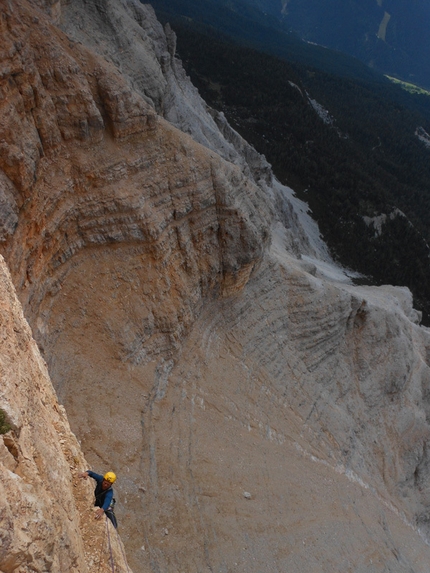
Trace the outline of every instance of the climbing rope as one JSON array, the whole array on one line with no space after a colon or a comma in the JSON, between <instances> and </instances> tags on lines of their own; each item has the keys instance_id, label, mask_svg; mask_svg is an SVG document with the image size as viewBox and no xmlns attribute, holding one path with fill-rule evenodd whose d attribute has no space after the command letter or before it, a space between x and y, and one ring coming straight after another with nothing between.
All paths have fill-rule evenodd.
<instances>
[{"instance_id":1,"label":"climbing rope","mask_svg":"<svg viewBox=\"0 0 430 573\"><path fill-rule=\"evenodd\" d=\"M100 573L100 569L102 560L102 555L104 544L106 538L109 550L110 561L111 569L112 573L115 573L115 565L112 547L111 539L108 522L109 520L107 516L105 516L105 524L106 522L105 534L102 540L100 552L99 562L98 573ZM117 535L117 542L121 550L122 555L124 564L128 573L132 573L129 567L121 540L119 534L117 530L115 530Z\"/></svg>"},{"instance_id":2,"label":"climbing rope","mask_svg":"<svg viewBox=\"0 0 430 573\"><path fill-rule=\"evenodd\" d=\"M106 515L106 528L108 543L110 555L110 558L112 573L115 573L115 571L113 555L111 543L109 528L108 523L108 518Z\"/></svg>"},{"instance_id":3,"label":"climbing rope","mask_svg":"<svg viewBox=\"0 0 430 573\"><path fill-rule=\"evenodd\" d=\"M120 547L124 562L125 565L128 573L131 573L128 564L125 554L122 542L121 541L118 531L116 529L117 536L117 540Z\"/></svg>"}]
</instances>

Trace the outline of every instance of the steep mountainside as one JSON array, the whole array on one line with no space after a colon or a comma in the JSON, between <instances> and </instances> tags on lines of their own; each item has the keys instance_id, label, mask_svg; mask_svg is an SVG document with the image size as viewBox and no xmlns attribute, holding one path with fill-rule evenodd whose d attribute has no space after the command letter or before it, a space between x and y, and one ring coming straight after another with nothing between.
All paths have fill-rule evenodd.
<instances>
[{"instance_id":1,"label":"steep mountainside","mask_svg":"<svg viewBox=\"0 0 430 573\"><path fill-rule=\"evenodd\" d=\"M359 58L369 65L389 74L397 76L430 88L430 66L428 56L430 45L428 30L430 25L430 4L424 0L413 2L405 0L374 0L346 2L341 1L301 0L290 0L284 2L278 15L285 23L306 39L347 53Z\"/></svg>"},{"instance_id":2,"label":"steep mountainside","mask_svg":"<svg viewBox=\"0 0 430 573\"><path fill-rule=\"evenodd\" d=\"M109 467L118 473L118 513L121 532L134 572L301 572L342 571L427 572L430 559L429 537L430 333L419 322L408 289L355 287L332 262L304 205L272 177L268 164L227 123L223 115L210 111L189 83L174 52L175 36L157 23L152 8L130 0L4 3L1 40L2 71L0 114L2 217L2 249L27 318L84 453L95 469Z\"/></svg>"},{"instance_id":3,"label":"steep mountainside","mask_svg":"<svg viewBox=\"0 0 430 573\"><path fill-rule=\"evenodd\" d=\"M154 7L159 18L164 22L170 22L175 28L178 23L186 23L191 27L203 31L210 29L220 35L247 46L303 65L316 67L330 73L336 73L344 77L380 82L382 78L381 74L373 70L356 58L340 52L302 40L297 33L293 32L276 16L249 5L243 0L151 0L150 4Z\"/></svg>"},{"instance_id":4,"label":"steep mountainside","mask_svg":"<svg viewBox=\"0 0 430 573\"><path fill-rule=\"evenodd\" d=\"M430 128L430 93L413 94L387 81L386 85L355 81L324 73L314 68L298 66L219 38L210 33L197 33L193 26L177 24L178 50L191 77L208 103L225 114L227 118L270 162L277 177L302 192L320 226L325 239L340 261L372 279L377 284L387 283L407 286L413 291L415 303L423 312L425 324L430 324L430 268L429 262L430 226L430 164L425 135Z\"/></svg>"},{"instance_id":5,"label":"steep mountainside","mask_svg":"<svg viewBox=\"0 0 430 573\"><path fill-rule=\"evenodd\" d=\"M367 65L380 71L430 88L430 66L428 58L430 43L428 32L430 21L430 6L426 0L420 0L412 3L405 0L353 0L348 2L338 0L152 0L154 7L170 14L182 14L210 25L231 36L248 40L249 45L282 55L283 47L305 53L304 47L293 46L293 40L287 33L293 32L308 42L330 48L358 58ZM269 28L279 47L272 45Z\"/></svg>"}]
</instances>

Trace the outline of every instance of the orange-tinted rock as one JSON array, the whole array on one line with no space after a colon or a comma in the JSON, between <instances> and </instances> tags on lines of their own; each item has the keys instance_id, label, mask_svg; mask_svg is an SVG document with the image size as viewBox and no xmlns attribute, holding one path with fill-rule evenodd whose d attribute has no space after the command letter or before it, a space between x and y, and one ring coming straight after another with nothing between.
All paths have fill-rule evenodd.
<instances>
[{"instance_id":1,"label":"orange-tinted rock","mask_svg":"<svg viewBox=\"0 0 430 573\"><path fill-rule=\"evenodd\" d=\"M117 472L118 514L135 570L174 571L310 571L428 571L429 549L421 536L428 535L429 399L428 332L418 327L408 292L397 289L365 289L339 282L339 271L317 257L292 205L273 182L267 164L238 137L219 114L213 113L221 135L174 60L174 35L165 37L146 7L123 0L64 2L61 25L99 51L99 55L62 33L32 4L22 1L3 18L2 89L8 96L2 101L1 246L38 343L43 352L57 390L94 469L110 468ZM14 436L5 442L0 459L7 472L17 471L20 443ZM206 145L202 146L154 113L151 104ZM39 0L52 19L56 4ZM148 76L139 73L139 57L146 61ZM118 71L128 57L127 78ZM25 402L17 402L16 412L25 411ZM119 28L131 36L117 38ZM104 45L103 30L110 30Z\"/></svg>"},{"instance_id":2,"label":"orange-tinted rock","mask_svg":"<svg viewBox=\"0 0 430 573\"><path fill-rule=\"evenodd\" d=\"M3 170L15 186L15 200L18 205L26 204L19 214L13 243L5 252L30 313L38 314L38 304L64 280L69 259L85 248L102 248L112 244L127 246L133 244L148 255L155 257L159 269L171 259L170 280L178 281L177 299L178 309L189 300L187 289L199 288L200 294L191 305L196 310L200 298L222 287L223 277L229 275L229 285L243 265L255 264L259 260L268 237L267 223L250 215L257 199L257 188L234 167L203 150L190 139L160 120L143 100L129 88L114 68L78 45L73 45L41 16L35 25L29 12L23 9L11 15L6 36L11 42L18 28L28 36L27 48L18 56L21 73L20 92L11 73L3 81L9 90L2 124ZM171 316L172 332L178 327L178 317ZM44 117L44 125L37 126L35 118ZM21 93L27 94L25 103Z\"/></svg>"}]
</instances>

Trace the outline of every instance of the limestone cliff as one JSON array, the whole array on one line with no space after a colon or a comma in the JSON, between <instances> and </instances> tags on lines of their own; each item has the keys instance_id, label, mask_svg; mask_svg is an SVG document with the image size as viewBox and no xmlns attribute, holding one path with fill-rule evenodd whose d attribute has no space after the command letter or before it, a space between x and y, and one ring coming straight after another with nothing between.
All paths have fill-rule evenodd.
<instances>
[{"instance_id":1,"label":"limestone cliff","mask_svg":"<svg viewBox=\"0 0 430 573\"><path fill-rule=\"evenodd\" d=\"M134 571L252 571L354 571L427 572L429 560L429 456L430 334L419 322L407 289L355 287L333 266L301 204L272 178L268 164L232 130L223 117L207 109L174 58L174 35L157 24L152 9L133 1L2 1L1 29L0 172L2 253L58 394L86 456L95 469L109 467L118 473L118 512L121 533ZM77 540L75 555L83 557Z\"/></svg>"},{"instance_id":2,"label":"limestone cliff","mask_svg":"<svg viewBox=\"0 0 430 573\"><path fill-rule=\"evenodd\" d=\"M0 371L1 375L0 407L6 421L0 436L0 568L3 573L49 572L62 573L69 571L88 573L111 570L104 523L95 522L91 509L93 492L76 475L87 466L79 445L69 426L64 407L58 404L46 367L24 317L3 258L0 258ZM112 557L117 571L129 571L121 541L112 527L108 525L112 539Z\"/></svg>"},{"instance_id":3,"label":"limestone cliff","mask_svg":"<svg viewBox=\"0 0 430 573\"><path fill-rule=\"evenodd\" d=\"M224 158L241 166L247 173L257 181L261 179L271 180L270 167L262 157L236 133L230 128L222 115L209 108L186 76L181 63L176 56L176 40L174 32L167 26L165 32L157 20L150 4L143 4L137 0L111 0L95 1L90 4L81 0L72 2L64 2L59 21L62 28L74 39L82 42L117 66L130 86L154 107L156 111L171 123L183 131L192 135L193 139L215 151Z\"/></svg>"}]
</instances>

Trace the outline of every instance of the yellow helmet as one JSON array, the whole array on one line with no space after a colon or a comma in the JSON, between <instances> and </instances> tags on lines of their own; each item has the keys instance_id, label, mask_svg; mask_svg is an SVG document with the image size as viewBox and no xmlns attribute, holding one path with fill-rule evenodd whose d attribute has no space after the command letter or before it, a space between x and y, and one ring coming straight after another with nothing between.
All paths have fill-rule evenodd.
<instances>
[{"instance_id":1,"label":"yellow helmet","mask_svg":"<svg viewBox=\"0 0 430 573\"><path fill-rule=\"evenodd\" d=\"M116 481L116 474L110 471L104 475L104 480L105 480L112 484Z\"/></svg>"}]
</instances>

